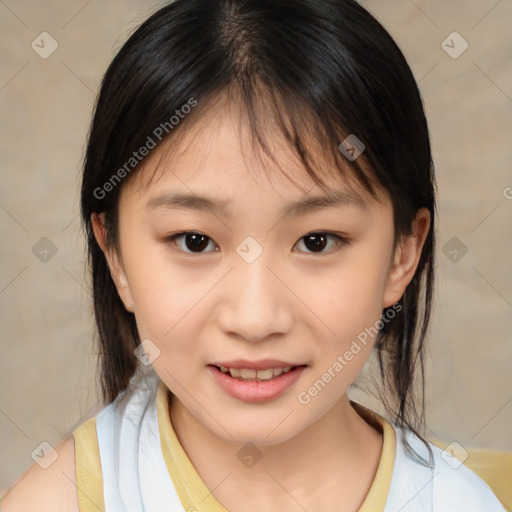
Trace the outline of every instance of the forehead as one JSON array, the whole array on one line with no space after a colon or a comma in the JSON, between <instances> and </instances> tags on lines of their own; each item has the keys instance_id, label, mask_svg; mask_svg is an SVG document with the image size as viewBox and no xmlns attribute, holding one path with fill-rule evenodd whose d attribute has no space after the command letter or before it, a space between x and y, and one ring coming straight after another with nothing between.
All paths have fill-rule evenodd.
<instances>
[{"instance_id":1,"label":"forehead","mask_svg":"<svg viewBox=\"0 0 512 512\"><path fill-rule=\"evenodd\" d=\"M314 171L319 183L308 173L294 148L271 119L264 130L267 150L262 150L243 111L234 103L221 96L198 115L185 121L178 131L153 150L141 164L134 176L123 185L121 196L130 197L130 203L138 201L155 206L174 190L174 196L180 195L182 200L190 202L191 196L228 197L244 196L256 190L263 192L270 188L278 200L299 199L305 195L328 196L333 201L367 204L376 201L356 178L352 169L347 164L343 165L343 157L339 157L337 164L312 137L307 149L314 163ZM222 208L220 202L216 205L202 201L203 206ZM383 200L386 194L374 184L379 197Z\"/></svg>"}]
</instances>

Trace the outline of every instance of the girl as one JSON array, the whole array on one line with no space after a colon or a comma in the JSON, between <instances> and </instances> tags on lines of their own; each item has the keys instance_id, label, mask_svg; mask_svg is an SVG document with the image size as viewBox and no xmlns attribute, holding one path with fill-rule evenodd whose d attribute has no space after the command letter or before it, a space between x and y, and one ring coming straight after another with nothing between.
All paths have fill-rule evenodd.
<instances>
[{"instance_id":1,"label":"girl","mask_svg":"<svg viewBox=\"0 0 512 512\"><path fill-rule=\"evenodd\" d=\"M150 17L121 48L103 79L88 140L82 183L81 208L92 269L95 315L99 334L104 410L74 430L74 457L68 457L77 484L65 510L106 511L294 512L319 510L343 512L504 511L498 499L479 477L423 438L423 360L433 292L435 235L435 182L427 125L418 88L403 55L384 28L354 0L174 0ZM348 399L347 391L371 356L375 358L374 374L381 380L380 394L388 419ZM64 498L54 499L51 510L64 510ZM7 510L21 510L14 498L4 504ZM62 475L54 469L54 489Z\"/></svg>"}]
</instances>

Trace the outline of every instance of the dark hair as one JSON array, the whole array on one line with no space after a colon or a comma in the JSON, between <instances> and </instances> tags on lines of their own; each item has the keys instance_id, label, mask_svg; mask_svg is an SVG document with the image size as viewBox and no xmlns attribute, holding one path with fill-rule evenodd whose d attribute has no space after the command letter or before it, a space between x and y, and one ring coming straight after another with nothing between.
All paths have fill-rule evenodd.
<instances>
[{"instance_id":1,"label":"dark hair","mask_svg":"<svg viewBox=\"0 0 512 512\"><path fill-rule=\"evenodd\" d=\"M157 11L139 27L116 54L102 81L89 134L84 164L81 197L81 213L87 239L93 282L94 311L99 335L102 392L105 402L112 402L127 386L139 362L133 352L140 342L133 314L126 311L112 280L105 258L95 239L91 223L91 212L106 212L107 246L118 249L118 196L123 183L134 176L139 165L126 166L135 152L150 140L157 143L156 127L165 127L165 140L174 137L219 94L231 95L245 108L253 142L273 159L265 138L265 127L274 121L315 182L323 188L311 143L322 149L322 158L332 160L342 177L348 177L348 171L375 196L376 184L389 192L394 207L395 241L410 232L416 212L423 206L431 212L431 223L416 273L399 302L404 311L382 327L376 342L383 402L394 423L416 431L424 427L424 345L430 317L434 282L435 204L435 182L428 128L418 87L402 52L379 22L354 0L176 0ZM352 133L366 146L359 158L349 159L337 146ZM193 112L175 126L169 120L191 101L197 102Z\"/></svg>"}]
</instances>

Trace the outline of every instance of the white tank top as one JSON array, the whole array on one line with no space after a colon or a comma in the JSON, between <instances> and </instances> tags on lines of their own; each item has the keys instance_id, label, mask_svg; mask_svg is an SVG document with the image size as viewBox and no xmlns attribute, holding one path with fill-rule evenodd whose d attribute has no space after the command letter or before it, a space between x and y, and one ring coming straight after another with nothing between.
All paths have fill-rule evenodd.
<instances>
[{"instance_id":1,"label":"white tank top","mask_svg":"<svg viewBox=\"0 0 512 512\"><path fill-rule=\"evenodd\" d=\"M97 415L96 425L104 488L105 512L195 512L192 510L186 511L181 503L168 471L161 448L156 399L160 379L152 367L141 366L133 376L127 389ZM434 455L432 468L420 461L429 461L428 451L420 439L412 433L394 427L396 446L395 460L389 493L384 512L507 512L489 488L478 476L465 466L459 466L454 458L429 442ZM409 453L404 442L404 435L413 451Z\"/></svg>"}]
</instances>

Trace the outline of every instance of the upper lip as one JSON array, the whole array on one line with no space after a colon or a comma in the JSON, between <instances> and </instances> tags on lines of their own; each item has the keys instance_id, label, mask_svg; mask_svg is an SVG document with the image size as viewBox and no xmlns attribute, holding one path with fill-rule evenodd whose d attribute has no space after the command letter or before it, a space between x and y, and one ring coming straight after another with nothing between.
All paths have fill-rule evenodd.
<instances>
[{"instance_id":1,"label":"upper lip","mask_svg":"<svg viewBox=\"0 0 512 512\"><path fill-rule=\"evenodd\" d=\"M298 366L306 366L301 363L288 362L280 360L274 359L264 359L257 361L251 361L240 359L236 360L215 362L210 364L214 366L221 367L241 369L251 369L260 370L272 368L282 368Z\"/></svg>"}]
</instances>

